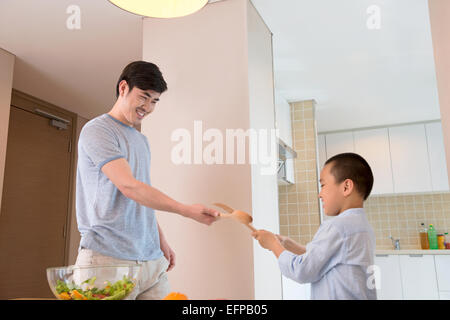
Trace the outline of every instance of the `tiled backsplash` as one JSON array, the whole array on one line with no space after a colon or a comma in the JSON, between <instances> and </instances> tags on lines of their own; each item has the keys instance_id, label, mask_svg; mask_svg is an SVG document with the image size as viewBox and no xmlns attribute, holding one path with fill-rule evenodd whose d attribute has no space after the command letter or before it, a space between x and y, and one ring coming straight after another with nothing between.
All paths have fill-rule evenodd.
<instances>
[{"instance_id":1,"label":"tiled backsplash","mask_svg":"<svg viewBox=\"0 0 450 320\"><path fill-rule=\"evenodd\" d=\"M389 238L390 234L395 238L400 238L400 243L401 249L420 249L420 242L419 233L420 225L423 221L427 228L431 223L439 233L450 232L450 193L444 193L422 194L400 195L384 195L370 196L365 205L367 216L376 234L376 243L377 249L393 249L392 242Z\"/></svg>"},{"instance_id":2,"label":"tiled backsplash","mask_svg":"<svg viewBox=\"0 0 450 320\"><path fill-rule=\"evenodd\" d=\"M293 148L297 154L294 165L295 169L295 184L287 186L279 186L280 229L280 234L288 236L298 242L305 244L311 241L320 224L320 220L317 179L316 150L316 138L314 116L314 101L310 100L291 103L291 113L293 136Z\"/></svg>"}]
</instances>

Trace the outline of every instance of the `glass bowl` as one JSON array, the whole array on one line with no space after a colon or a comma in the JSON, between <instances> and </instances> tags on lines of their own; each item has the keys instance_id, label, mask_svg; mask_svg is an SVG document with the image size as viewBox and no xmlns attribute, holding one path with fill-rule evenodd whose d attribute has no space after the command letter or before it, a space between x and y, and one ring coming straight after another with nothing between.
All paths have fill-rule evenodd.
<instances>
[{"instance_id":1,"label":"glass bowl","mask_svg":"<svg viewBox=\"0 0 450 320\"><path fill-rule=\"evenodd\" d=\"M141 268L141 265L97 265L95 266L71 266L47 268L47 277L49 285L54 295L61 300L122 300L133 296L137 283L138 276Z\"/></svg>"}]
</instances>

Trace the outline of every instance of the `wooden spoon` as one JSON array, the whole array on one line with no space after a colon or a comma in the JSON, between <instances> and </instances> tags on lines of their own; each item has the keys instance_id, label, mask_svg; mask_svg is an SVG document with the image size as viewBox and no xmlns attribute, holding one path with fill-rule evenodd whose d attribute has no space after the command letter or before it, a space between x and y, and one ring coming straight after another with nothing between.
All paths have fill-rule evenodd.
<instances>
[{"instance_id":1,"label":"wooden spoon","mask_svg":"<svg viewBox=\"0 0 450 320\"><path fill-rule=\"evenodd\" d=\"M252 220L253 220L251 216L247 213L239 210L235 210L228 206L224 204L219 203L215 203L213 204L219 207L230 213L226 214L220 213L220 217L225 217L232 218L238 221L246 226L251 230L253 231L257 231L251 224Z\"/></svg>"}]
</instances>

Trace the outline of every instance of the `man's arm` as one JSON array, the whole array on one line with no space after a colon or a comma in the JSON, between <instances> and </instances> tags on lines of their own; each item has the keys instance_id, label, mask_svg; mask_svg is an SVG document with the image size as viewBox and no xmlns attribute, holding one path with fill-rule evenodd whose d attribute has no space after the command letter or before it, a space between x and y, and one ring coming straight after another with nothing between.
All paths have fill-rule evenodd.
<instances>
[{"instance_id":1,"label":"man's arm","mask_svg":"<svg viewBox=\"0 0 450 320\"><path fill-rule=\"evenodd\" d=\"M203 205L186 205L176 201L155 188L135 179L128 163L123 157L109 162L104 165L101 170L122 193L124 195L140 204L157 210L176 213L188 218L190 218L202 223L209 225L214 222L219 214L216 210L204 207Z\"/></svg>"}]
</instances>

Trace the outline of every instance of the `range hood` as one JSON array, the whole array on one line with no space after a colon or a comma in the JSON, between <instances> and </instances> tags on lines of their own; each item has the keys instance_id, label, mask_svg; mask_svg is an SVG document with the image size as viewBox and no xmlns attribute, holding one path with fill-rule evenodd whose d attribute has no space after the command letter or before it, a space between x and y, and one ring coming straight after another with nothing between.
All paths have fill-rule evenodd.
<instances>
[{"instance_id":1,"label":"range hood","mask_svg":"<svg viewBox=\"0 0 450 320\"><path fill-rule=\"evenodd\" d=\"M278 138L278 169L277 173L278 179L278 183L284 185L289 184L293 184L293 181L290 181L287 176L288 176L287 171L288 170L287 165L287 160L290 159L294 159L297 157L297 153L283 141L282 140Z\"/></svg>"}]
</instances>

